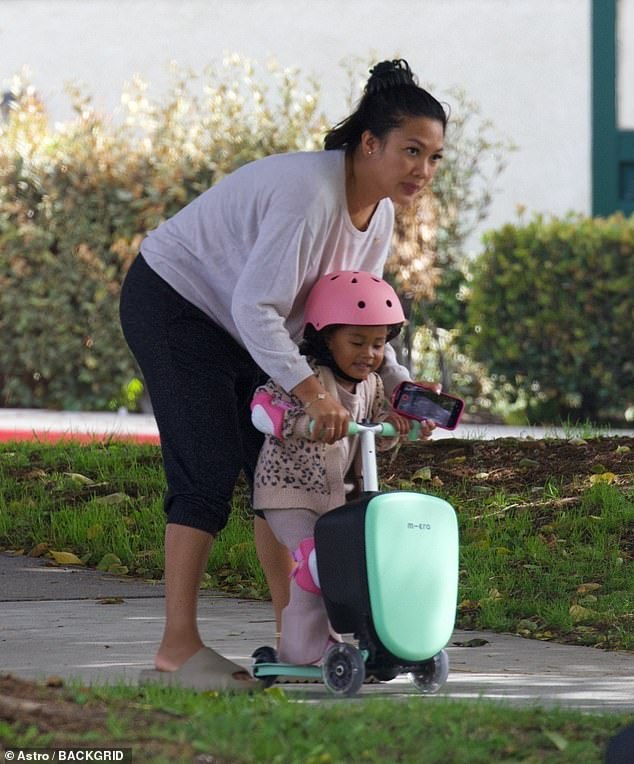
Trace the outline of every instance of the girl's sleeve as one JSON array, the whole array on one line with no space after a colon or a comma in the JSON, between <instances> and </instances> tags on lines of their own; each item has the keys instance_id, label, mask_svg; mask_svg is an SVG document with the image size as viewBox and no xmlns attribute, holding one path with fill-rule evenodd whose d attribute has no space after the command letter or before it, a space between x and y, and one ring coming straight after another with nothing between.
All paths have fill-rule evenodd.
<instances>
[{"instance_id":1,"label":"girl's sleeve","mask_svg":"<svg viewBox=\"0 0 634 764\"><path fill-rule=\"evenodd\" d=\"M287 440L294 437L309 438L310 434L309 428L310 418L305 412L299 400L286 392L270 379L266 384L257 389L251 403L251 418L254 425L257 429L280 440Z\"/></svg>"}]
</instances>

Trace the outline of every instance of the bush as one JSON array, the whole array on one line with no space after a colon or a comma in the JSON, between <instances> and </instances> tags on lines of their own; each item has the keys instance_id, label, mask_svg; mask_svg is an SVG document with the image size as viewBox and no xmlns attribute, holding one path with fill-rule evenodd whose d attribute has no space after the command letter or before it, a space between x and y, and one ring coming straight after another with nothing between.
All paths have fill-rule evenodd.
<instances>
[{"instance_id":1,"label":"bush","mask_svg":"<svg viewBox=\"0 0 634 764\"><path fill-rule=\"evenodd\" d=\"M0 406L101 410L125 405L132 409L139 397L139 385L129 385L139 374L119 329L118 308L120 285L146 231L156 227L224 175L247 162L272 153L319 149L328 123L318 110L320 97L317 82L271 63L266 79L274 84L267 89L255 65L234 55L200 76L174 68L173 86L159 104L148 100L146 83L137 78L124 90L120 115L101 115L77 88L70 91L76 118L51 130L43 107L29 84L16 80L10 118L0 126L0 330L3 340L0 362ZM490 137L490 125L479 118L477 106L456 92L444 160L432 192L425 193L420 208L407 217L399 210L394 255L387 270L411 306L413 329L423 313L416 304L439 295L433 310L436 325L444 326L448 313L460 306L454 295L461 287L460 251L472 226L486 213L490 199L490 184L501 170L503 145ZM486 154L492 165L486 172L482 160Z\"/></svg>"},{"instance_id":2,"label":"bush","mask_svg":"<svg viewBox=\"0 0 634 764\"><path fill-rule=\"evenodd\" d=\"M200 97L191 92L197 78L177 72L176 80L164 104L150 104L145 95L146 84L136 79L123 95L123 118L120 125L94 111L89 100L76 90L71 92L76 120L50 131L44 110L30 85L17 82L10 119L0 129L0 333L3 339L0 360L0 406L101 410L130 404L128 382L139 375L119 328L118 308L120 285L144 235L238 165L270 153L317 148L326 123L317 113L318 90L313 82L308 93L299 88L295 72L276 68L273 74L278 87L271 95L253 79L253 65L232 57L218 73L207 72Z\"/></svg>"},{"instance_id":3,"label":"bush","mask_svg":"<svg viewBox=\"0 0 634 764\"><path fill-rule=\"evenodd\" d=\"M527 400L529 417L533 420L571 417L595 421L613 418L622 419L629 400L634 400L634 357L632 353L632 329L634 322L634 216L627 219L617 214L606 219L595 219L574 215L561 219L546 219L538 215L527 224L507 225L484 236L485 249L474 265L468 314L470 350L497 378Z\"/></svg>"}]
</instances>

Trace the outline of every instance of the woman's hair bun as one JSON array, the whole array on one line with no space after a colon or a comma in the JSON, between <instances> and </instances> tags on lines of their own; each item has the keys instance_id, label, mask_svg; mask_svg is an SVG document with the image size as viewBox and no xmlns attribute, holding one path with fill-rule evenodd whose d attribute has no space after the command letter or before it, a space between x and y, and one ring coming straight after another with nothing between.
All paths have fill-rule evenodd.
<instances>
[{"instance_id":1,"label":"woman's hair bun","mask_svg":"<svg viewBox=\"0 0 634 764\"><path fill-rule=\"evenodd\" d=\"M411 85L418 86L417 81L409 66L408 62L404 59L396 59L392 60L387 60L377 63L370 71L370 76L365 88L365 92L370 95L378 93L396 86Z\"/></svg>"}]
</instances>

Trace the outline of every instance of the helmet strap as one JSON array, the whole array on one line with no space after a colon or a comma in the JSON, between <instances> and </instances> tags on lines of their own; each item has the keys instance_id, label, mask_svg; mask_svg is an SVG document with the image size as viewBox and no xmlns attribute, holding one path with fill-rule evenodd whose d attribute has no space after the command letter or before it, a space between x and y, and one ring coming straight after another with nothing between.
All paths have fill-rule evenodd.
<instances>
[{"instance_id":1,"label":"helmet strap","mask_svg":"<svg viewBox=\"0 0 634 764\"><path fill-rule=\"evenodd\" d=\"M332 359L325 364L332 370L336 377L338 377L346 381L357 384L361 383L364 380L357 378L355 378L349 375L342 370L335 361L333 357Z\"/></svg>"}]
</instances>

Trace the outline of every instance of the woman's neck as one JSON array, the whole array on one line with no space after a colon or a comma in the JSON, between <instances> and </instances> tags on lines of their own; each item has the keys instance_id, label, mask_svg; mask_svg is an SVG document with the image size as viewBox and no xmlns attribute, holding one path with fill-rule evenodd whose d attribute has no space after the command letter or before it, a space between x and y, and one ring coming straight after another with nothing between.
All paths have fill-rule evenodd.
<instances>
[{"instance_id":1,"label":"woman's neck","mask_svg":"<svg viewBox=\"0 0 634 764\"><path fill-rule=\"evenodd\" d=\"M361 231L367 230L379 201L368 189L368 182L363 180L364 173L361 165L363 160L358 157L358 152L351 155L346 154L345 161L345 179L346 201L350 218L354 226Z\"/></svg>"}]
</instances>

